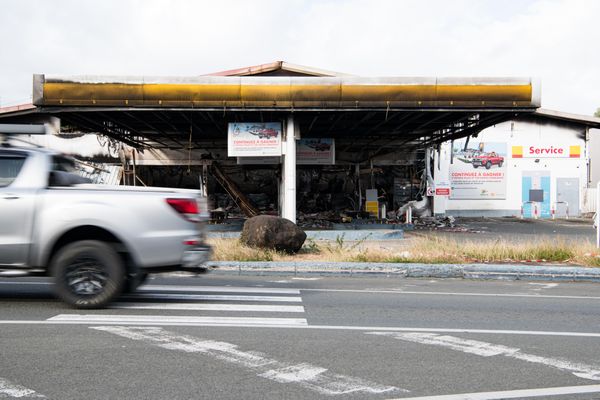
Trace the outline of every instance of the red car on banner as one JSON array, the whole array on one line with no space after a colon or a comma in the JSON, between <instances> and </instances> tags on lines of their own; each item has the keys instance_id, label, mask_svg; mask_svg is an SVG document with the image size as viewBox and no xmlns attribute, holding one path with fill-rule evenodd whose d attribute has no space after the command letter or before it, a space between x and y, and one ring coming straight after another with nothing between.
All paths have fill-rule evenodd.
<instances>
[{"instance_id":1,"label":"red car on banner","mask_svg":"<svg viewBox=\"0 0 600 400\"><path fill-rule=\"evenodd\" d=\"M265 138L267 139L271 138L275 138L278 136L278 132L276 129L263 127L256 126L249 129L248 131L250 134L258 136L261 139Z\"/></svg>"},{"instance_id":2,"label":"red car on banner","mask_svg":"<svg viewBox=\"0 0 600 400\"><path fill-rule=\"evenodd\" d=\"M331 149L331 145L328 143L316 142L318 143L313 143L306 145L311 148L312 148L316 151L328 151Z\"/></svg>"},{"instance_id":3,"label":"red car on banner","mask_svg":"<svg viewBox=\"0 0 600 400\"><path fill-rule=\"evenodd\" d=\"M474 157L472 161L473 168L477 168L481 166L485 167L486 169L490 169L492 165L497 165L501 168L504 161L504 157L498 155L494 152L490 152Z\"/></svg>"}]
</instances>

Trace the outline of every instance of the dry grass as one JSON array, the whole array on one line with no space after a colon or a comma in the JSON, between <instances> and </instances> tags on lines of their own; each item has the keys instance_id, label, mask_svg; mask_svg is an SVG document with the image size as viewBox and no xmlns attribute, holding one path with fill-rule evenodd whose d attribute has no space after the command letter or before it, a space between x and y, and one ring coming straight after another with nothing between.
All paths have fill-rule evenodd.
<instances>
[{"instance_id":1,"label":"dry grass","mask_svg":"<svg viewBox=\"0 0 600 400\"><path fill-rule=\"evenodd\" d=\"M453 264L476 263L501 263L532 262L555 263L600 267L600 254L591 242L575 243L558 240L550 240L513 243L501 240L493 242L460 241L452 239L436 237L420 237L404 240L390 247L380 242L345 242L342 235L335 242L307 240L299 254L293 255L271 250L256 249L245 246L235 239L214 239L209 241L214 248L214 259L221 261L335 261L364 262L423 263L446 263Z\"/></svg>"},{"instance_id":2,"label":"dry grass","mask_svg":"<svg viewBox=\"0 0 600 400\"><path fill-rule=\"evenodd\" d=\"M240 241L236 239L212 239L208 242L213 246L213 255L212 259L218 261L274 261L275 257L274 256L280 253L271 250L257 249L242 245Z\"/></svg>"}]
</instances>

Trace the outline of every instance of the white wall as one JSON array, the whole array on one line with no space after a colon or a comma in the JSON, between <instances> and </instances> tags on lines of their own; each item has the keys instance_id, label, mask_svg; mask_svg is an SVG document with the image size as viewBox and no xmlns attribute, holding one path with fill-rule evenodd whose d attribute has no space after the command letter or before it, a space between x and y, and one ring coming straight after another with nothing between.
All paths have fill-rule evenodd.
<instances>
[{"instance_id":1,"label":"white wall","mask_svg":"<svg viewBox=\"0 0 600 400\"><path fill-rule=\"evenodd\" d=\"M481 132L477 139L486 142L507 142L507 154L505 158L506 170L506 199L453 200L442 196L434 196L434 213L438 214L484 216L519 216L522 204L522 181L523 171L550 171L550 201L552 205L556 200L556 178L579 178L579 209L583 204L583 190L587 185L587 152L586 143L582 136L583 128L579 131L545 119L544 122L514 121L505 122L486 129ZM524 152L532 144L540 147L561 146L581 146L581 154L579 158L545 158L541 156L537 158L512 158L512 146L523 146ZM451 146L449 142L443 144L434 171L436 185L450 182L449 173Z\"/></svg>"},{"instance_id":2,"label":"white wall","mask_svg":"<svg viewBox=\"0 0 600 400\"><path fill-rule=\"evenodd\" d=\"M595 188L600 180L600 129L589 129L589 154L591 170L590 183L589 187Z\"/></svg>"},{"instance_id":3,"label":"white wall","mask_svg":"<svg viewBox=\"0 0 600 400\"><path fill-rule=\"evenodd\" d=\"M102 146L98 140L97 135L93 134L74 135L71 137L61 137L50 134L45 135L14 135L22 140L31 143L69 155L88 158L101 157L118 157L118 154L112 154L107 146ZM19 141L14 144L19 146Z\"/></svg>"}]
</instances>

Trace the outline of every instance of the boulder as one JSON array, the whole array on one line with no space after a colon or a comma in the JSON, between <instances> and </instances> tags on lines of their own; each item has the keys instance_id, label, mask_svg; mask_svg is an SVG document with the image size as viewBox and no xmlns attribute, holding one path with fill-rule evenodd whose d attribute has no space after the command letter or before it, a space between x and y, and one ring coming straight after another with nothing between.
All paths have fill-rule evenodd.
<instances>
[{"instance_id":1,"label":"boulder","mask_svg":"<svg viewBox=\"0 0 600 400\"><path fill-rule=\"evenodd\" d=\"M244 244L253 247L272 249L293 253L299 251L307 237L305 232L289 220L274 216L261 215L248 219L244 224L240 240Z\"/></svg>"}]
</instances>

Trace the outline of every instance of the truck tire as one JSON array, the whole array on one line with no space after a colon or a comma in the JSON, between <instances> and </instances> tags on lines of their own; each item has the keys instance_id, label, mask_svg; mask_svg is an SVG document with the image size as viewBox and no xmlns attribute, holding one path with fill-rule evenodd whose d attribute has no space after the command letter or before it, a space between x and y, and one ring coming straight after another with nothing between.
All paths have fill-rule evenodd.
<instances>
[{"instance_id":1,"label":"truck tire","mask_svg":"<svg viewBox=\"0 0 600 400\"><path fill-rule=\"evenodd\" d=\"M125 280L125 269L122 260L113 247L103 241L85 240L69 244L60 249L52 260L50 270L55 282L55 290L58 297L68 304L76 308L87 309L103 307L121 293Z\"/></svg>"},{"instance_id":2,"label":"truck tire","mask_svg":"<svg viewBox=\"0 0 600 400\"><path fill-rule=\"evenodd\" d=\"M485 165L486 170L487 169L490 169L492 165L493 164L489 161L487 161Z\"/></svg>"},{"instance_id":3,"label":"truck tire","mask_svg":"<svg viewBox=\"0 0 600 400\"><path fill-rule=\"evenodd\" d=\"M501 168L502 168L503 164L503 161L501 161L498 163L498 167Z\"/></svg>"}]
</instances>

